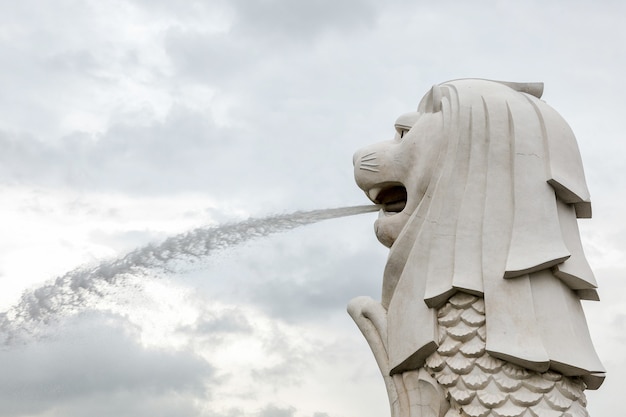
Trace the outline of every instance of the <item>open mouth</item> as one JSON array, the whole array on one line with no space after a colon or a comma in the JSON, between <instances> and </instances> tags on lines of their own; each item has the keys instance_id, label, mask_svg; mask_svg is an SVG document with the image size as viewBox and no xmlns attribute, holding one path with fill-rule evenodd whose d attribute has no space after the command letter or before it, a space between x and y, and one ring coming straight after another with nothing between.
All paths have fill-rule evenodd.
<instances>
[{"instance_id":1,"label":"open mouth","mask_svg":"<svg viewBox=\"0 0 626 417\"><path fill-rule=\"evenodd\" d=\"M405 187L399 183L392 183L390 184L383 184L369 190L367 194L374 203L382 205L382 209L385 214L391 215L399 213L405 208L407 201L407 192Z\"/></svg>"}]
</instances>

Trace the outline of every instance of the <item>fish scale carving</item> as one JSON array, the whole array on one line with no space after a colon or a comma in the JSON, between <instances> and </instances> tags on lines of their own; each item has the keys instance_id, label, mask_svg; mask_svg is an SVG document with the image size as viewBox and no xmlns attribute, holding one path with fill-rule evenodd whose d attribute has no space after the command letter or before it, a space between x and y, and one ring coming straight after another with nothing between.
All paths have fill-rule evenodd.
<instances>
[{"instance_id":1,"label":"fish scale carving","mask_svg":"<svg viewBox=\"0 0 626 417\"><path fill-rule=\"evenodd\" d=\"M426 360L425 368L444 388L452 407L447 413L445 417L588 417L584 392L585 384L578 378L564 376L551 370L544 373L531 371L495 358L486 352L485 308L483 299L469 294L460 292L450 298L446 304L438 310L438 319L440 334L439 349Z\"/></svg>"}]
</instances>

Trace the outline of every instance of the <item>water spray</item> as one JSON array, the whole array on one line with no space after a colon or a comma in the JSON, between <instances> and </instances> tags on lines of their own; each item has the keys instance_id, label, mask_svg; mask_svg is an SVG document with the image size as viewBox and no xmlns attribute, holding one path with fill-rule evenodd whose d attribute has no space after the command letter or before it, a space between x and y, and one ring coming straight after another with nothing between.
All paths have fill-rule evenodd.
<instances>
[{"instance_id":1,"label":"water spray","mask_svg":"<svg viewBox=\"0 0 626 417\"><path fill-rule=\"evenodd\" d=\"M361 214L381 210L379 204L307 211L299 211L289 214L275 215L263 218L252 218L241 222L196 229L168 238L158 245L151 244L134 250L124 256L111 260L104 261L95 266L77 268L36 289L25 291L16 305L0 315L0 343L9 344L21 334L32 332L37 326L54 320L62 312L73 312L87 305L89 299L104 295L101 290L102 284L117 285L126 277L144 275L149 271L161 270L166 272L173 261L205 258L217 251L240 244L252 239L290 230L305 225L325 220Z\"/></svg>"}]
</instances>

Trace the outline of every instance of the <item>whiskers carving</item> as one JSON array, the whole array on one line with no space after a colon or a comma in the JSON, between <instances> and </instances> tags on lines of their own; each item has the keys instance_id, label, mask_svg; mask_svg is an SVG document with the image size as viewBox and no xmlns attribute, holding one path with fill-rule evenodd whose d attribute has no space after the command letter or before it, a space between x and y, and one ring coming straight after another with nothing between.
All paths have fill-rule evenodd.
<instances>
[{"instance_id":1,"label":"whiskers carving","mask_svg":"<svg viewBox=\"0 0 626 417\"><path fill-rule=\"evenodd\" d=\"M371 152L364 155L360 158L359 169L368 171L373 172L379 172L379 169L377 168L379 165L376 161L377 159L376 152Z\"/></svg>"}]
</instances>

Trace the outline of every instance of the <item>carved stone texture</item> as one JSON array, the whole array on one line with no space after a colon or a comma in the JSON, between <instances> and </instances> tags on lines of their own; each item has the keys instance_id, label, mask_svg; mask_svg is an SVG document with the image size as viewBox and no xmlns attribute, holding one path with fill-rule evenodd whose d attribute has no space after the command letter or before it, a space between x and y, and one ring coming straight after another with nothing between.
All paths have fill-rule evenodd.
<instances>
[{"instance_id":1,"label":"carved stone texture","mask_svg":"<svg viewBox=\"0 0 626 417\"><path fill-rule=\"evenodd\" d=\"M396 138L361 149L354 156L355 180L372 201L383 206L375 225L376 236L390 251L383 279L382 302L362 297L352 300L347 309L367 339L385 379L393 416L586 417L584 389L598 389L605 373L591 342L580 299L598 300L595 279L584 255L576 219L591 217L591 205L576 140L567 123L540 98L543 90L542 83L513 83L470 79L450 81L433 87L420 102L417 111L400 116L395 123Z\"/></svg>"}]
</instances>

